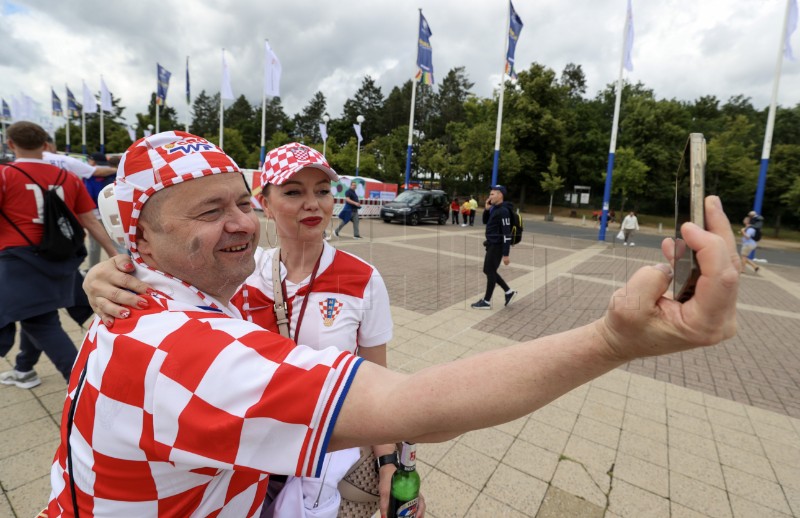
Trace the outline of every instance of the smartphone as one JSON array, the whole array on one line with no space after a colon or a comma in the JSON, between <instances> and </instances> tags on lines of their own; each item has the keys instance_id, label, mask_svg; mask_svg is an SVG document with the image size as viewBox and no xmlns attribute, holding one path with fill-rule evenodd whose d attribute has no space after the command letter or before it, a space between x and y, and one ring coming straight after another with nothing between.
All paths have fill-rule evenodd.
<instances>
[{"instance_id":1,"label":"smartphone","mask_svg":"<svg viewBox=\"0 0 800 518\"><path fill-rule=\"evenodd\" d=\"M704 177L706 165L706 141L701 133L691 133L687 142L676 174L675 193L675 235L673 295L675 300L682 302L688 301L694 294L696 283L700 275L700 268L696 261L694 251L686 245L681 233L681 224L690 221L705 229L704 218Z\"/></svg>"}]
</instances>

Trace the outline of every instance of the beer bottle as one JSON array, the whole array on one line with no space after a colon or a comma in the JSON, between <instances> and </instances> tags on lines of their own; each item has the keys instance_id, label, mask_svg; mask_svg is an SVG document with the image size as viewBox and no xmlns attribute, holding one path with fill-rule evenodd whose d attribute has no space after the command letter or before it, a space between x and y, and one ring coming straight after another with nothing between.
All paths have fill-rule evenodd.
<instances>
[{"instance_id":1,"label":"beer bottle","mask_svg":"<svg viewBox=\"0 0 800 518\"><path fill-rule=\"evenodd\" d=\"M416 444L403 442L399 462L399 467L392 476L389 509L389 516L393 518L399 517L408 518L415 518L417 511L419 498L420 478L416 470Z\"/></svg>"}]
</instances>

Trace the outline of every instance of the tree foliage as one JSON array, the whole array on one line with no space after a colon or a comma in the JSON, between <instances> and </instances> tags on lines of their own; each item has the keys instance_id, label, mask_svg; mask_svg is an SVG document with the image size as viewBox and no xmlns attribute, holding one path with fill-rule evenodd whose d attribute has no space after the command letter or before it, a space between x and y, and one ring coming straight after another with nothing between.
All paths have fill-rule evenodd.
<instances>
[{"instance_id":1,"label":"tree foliage","mask_svg":"<svg viewBox=\"0 0 800 518\"><path fill-rule=\"evenodd\" d=\"M747 95L735 95L725 101L709 94L690 101L661 98L642 82L623 84L611 204L616 208L629 204L641 211L666 214L672 210L675 175L689 133L702 133L708 142L707 192L721 195L730 215L742 215L752 209L768 110L755 107ZM502 129L499 154L498 181L509 187L509 197L519 202L547 203L551 193L543 184L542 171L550 171L554 155L558 157L558 176L569 191L574 185L588 186L592 191L591 206L600 209L617 85L612 83L593 93L587 92L587 79L580 64L569 63L559 72L534 62L514 82L504 81ZM330 115L326 153L333 166L343 174L354 174L357 148L353 126L358 115L364 115L359 174L402 185L407 163L412 80L390 87L385 96L375 77L367 76L341 107L329 106L324 92L316 92L298 114L286 115L279 98L268 99L265 116L266 148L297 140L322 150L319 125L325 112ZM411 179L436 184L454 195L485 192L492 180L500 84L490 98L474 96L467 69L460 65L444 73L436 85L417 84L409 167ZM800 105L792 107L778 107L763 208L768 224L800 226ZM226 148L242 166L257 168L261 141L261 102L239 97L225 108ZM137 122L137 138L155 120L153 93L146 112L126 117L119 99L114 99L114 110L104 116L106 151L123 152L130 144L126 124ZM219 129L219 94L202 91L192 100L190 132L216 140ZM86 116L87 152L99 149L99 115ZM162 130L185 127L168 104L160 112ZM70 130L72 150L80 150L81 123L73 118ZM55 132L59 149L65 149L65 127Z\"/></svg>"}]
</instances>

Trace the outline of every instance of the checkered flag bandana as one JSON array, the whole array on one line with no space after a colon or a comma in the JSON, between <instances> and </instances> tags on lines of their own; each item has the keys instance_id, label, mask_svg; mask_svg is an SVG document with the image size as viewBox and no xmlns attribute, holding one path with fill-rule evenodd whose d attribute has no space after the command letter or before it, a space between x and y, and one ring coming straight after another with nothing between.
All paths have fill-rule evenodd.
<instances>
[{"instance_id":1,"label":"checkered flag bandana","mask_svg":"<svg viewBox=\"0 0 800 518\"><path fill-rule=\"evenodd\" d=\"M139 259L136 244L136 229L139 215L144 204L155 192L184 181L220 173L240 172L238 165L216 145L200 137L180 131L172 131L160 133L140 139L130 146L121 159L118 169L114 192L119 210L120 220L126 235L126 242L135 260Z\"/></svg>"},{"instance_id":2,"label":"checkered flag bandana","mask_svg":"<svg viewBox=\"0 0 800 518\"><path fill-rule=\"evenodd\" d=\"M331 181L338 181L338 175L330 166L323 155L314 149L299 143L290 143L272 150L266 155L260 177L262 186L268 184L281 185L289 179L297 172L305 168L313 168L321 170L326 173Z\"/></svg>"}]
</instances>

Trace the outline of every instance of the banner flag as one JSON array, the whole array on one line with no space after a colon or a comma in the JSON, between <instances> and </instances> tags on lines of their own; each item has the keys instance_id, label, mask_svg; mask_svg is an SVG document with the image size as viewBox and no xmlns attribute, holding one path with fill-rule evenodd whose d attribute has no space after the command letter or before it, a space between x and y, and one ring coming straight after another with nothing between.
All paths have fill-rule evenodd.
<instances>
[{"instance_id":1,"label":"banner flag","mask_svg":"<svg viewBox=\"0 0 800 518\"><path fill-rule=\"evenodd\" d=\"M128 134L131 141L134 142L136 141L136 132L135 128L131 125L128 125L126 129L127 129Z\"/></svg>"},{"instance_id":2,"label":"banner flag","mask_svg":"<svg viewBox=\"0 0 800 518\"><path fill-rule=\"evenodd\" d=\"M5 120L11 120L11 111L9 106L5 99L2 99L2 119Z\"/></svg>"},{"instance_id":3,"label":"banner flag","mask_svg":"<svg viewBox=\"0 0 800 518\"><path fill-rule=\"evenodd\" d=\"M279 97L280 95L279 90L282 67L280 62L277 56L271 48L268 42L265 42L266 52L264 79L264 94L271 97Z\"/></svg>"},{"instance_id":4,"label":"banner flag","mask_svg":"<svg viewBox=\"0 0 800 518\"><path fill-rule=\"evenodd\" d=\"M515 10L512 3L509 1L510 11L510 18L508 40L505 72L510 78L514 79L518 78L514 67L515 57L515 50L519 35L523 27L523 23L517 12Z\"/></svg>"},{"instance_id":5,"label":"banner flag","mask_svg":"<svg viewBox=\"0 0 800 518\"><path fill-rule=\"evenodd\" d=\"M430 38L432 34L430 27L420 10L420 17L418 43L418 49L417 64L418 70L416 76L416 80L425 84L430 85L434 84L432 57L432 48L430 42Z\"/></svg>"},{"instance_id":6,"label":"banner flag","mask_svg":"<svg viewBox=\"0 0 800 518\"><path fill-rule=\"evenodd\" d=\"M362 135L361 132L361 128L360 124L353 124L353 127L357 136L357 139L359 143L363 141Z\"/></svg>"},{"instance_id":7,"label":"banner flag","mask_svg":"<svg viewBox=\"0 0 800 518\"><path fill-rule=\"evenodd\" d=\"M191 105L190 87L189 64L189 56L187 56L186 59L186 101L187 105Z\"/></svg>"},{"instance_id":8,"label":"banner flag","mask_svg":"<svg viewBox=\"0 0 800 518\"><path fill-rule=\"evenodd\" d=\"M83 113L86 114L97 113L97 100L91 92L83 80Z\"/></svg>"},{"instance_id":9,"label":"banner flag","mask_svg":"<svg viewBox=\"0 0 800 518\"><path fill-rule=\"evenodd\" d=\"M101 82L100 80L101 88L101 107L103 111L113 111L112 97L101 75Z\"/></svg>"},{"instance_id":10,"label":"banner flag","mask_svg":"<svg viewBox=\"0 0 800 518\"><path fill-rule=\"evenodd\" d=\"M629 71L633 71L632 53L634 37L634 28L632 11L631 0L628 0L627 8L626 23L625 45L624 50L624 68Z\"/></svg>"},{"instance_id":11,"label":"banner flag","mask_svg":"<svg viewBox=\"0 0 800 518\"><path fill-rule=\"evenodd\" d=\"M796 0L792 0L790 1L786 24L786 29L784 47L784 57L795 62L796 59L793 53L790 40L791 36L797 28L798 22L798 6Z\"/></svg>"},{"instance_id":12,"label":"banner flag","mask_svg":"<svg viewBox=\"0 0 800 518\"><path fill-rule=\"evenodd\" d=\"M52 108L52 116L63 117L63 113L61 101L51 86Z\"/></svg>"},{"instance_id":13,"label":"banner flag","mask_svg":"<svg viewBox=\"0 0 800 518\"><path fill-rule=\"evenodd\" d=\"M324 142L326 141L328 137L327 130L327 125L324 123L319 123L319 127L321 138Z\"/></svg>"},{"instance_id":14,"label":"banner flag","mask_svg":"<svg viewBox=\"0 0 800 518\"><path fill-rule=\"evenodd\" d=\"M233 100L234 97L231 86L230 73L226 62L224 49L223 51L222 58L222 81L220 93L222 99Z\"/></svg>"},{"instance_id":15,"label":"banner flag","mask_svg":"<svg viewBox=\"0 0 800 518\"><path fill-rule=\"evenodd\" d=\"M71 118L76 118L80 115L79 111L76 99L75 99L74 95L68 87L66 87L67 97L67 109L68 113Z\"/></svg>"},{"instance_id":16,"label":"banner flag","mask_svg":"<svg viewBox=\"0 0 800 518\"><path fill-rule=\"evenodd\" d=\"M157 63L157 88L156 103L160 106L165 105L171 74L169 71Z\"/></svg>"}]
</instances>

